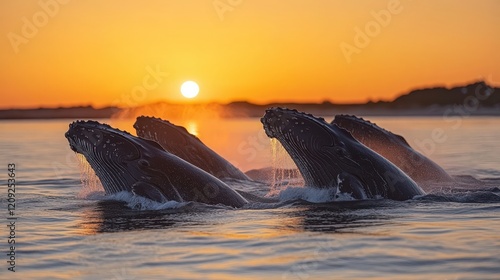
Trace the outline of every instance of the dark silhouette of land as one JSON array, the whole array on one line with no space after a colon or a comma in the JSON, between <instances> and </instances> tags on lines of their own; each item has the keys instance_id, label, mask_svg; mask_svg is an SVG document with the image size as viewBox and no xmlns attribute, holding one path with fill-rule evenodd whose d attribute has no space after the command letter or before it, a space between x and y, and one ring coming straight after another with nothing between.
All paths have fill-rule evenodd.
<instances>
[{"instance_id":1,"label":"dark silhouette of land","mask_svg":"<svg viewBox=\"0 0 500 280\"><path fill-rule=\"evenodd\" d=\"M337 104L326 101L319 103L275 103L260 105L243 101L226 104L211 103L195 104L175 104L163 102L128 108L111 107L96 109L89 106L85 107L56 108L19 109L0 110L0 119L25 119L74 118L86 119L118 117L127 118L134 118L139 115L152 115L165 118L194 117L258 117L262 116L266 108L277 106L292 108L318 115L352 114L370 116L437 116L441 115L450 116L454 115L467 116L476 115L493 116L500 116L500 89L490 86L482 81L466 85L452 88L439 87L418 89L402 95L391 101L382 101L359 104Z\"/></svg>"},{"instance_id":2,"label":"dark silhouette of land","mask_svg":"<svg viewBox=\"0 0 500 280\"><path fill-rule=\"evenodd\" d=\"M70 107L48 108L24 109L14 109L0 110L0 119L47 119L70 118L108 118L120 111L120 109L115 107L109 107L98 109L96 109L90 106L79 106L77 107Z\"/></svg>"}]
</instances>

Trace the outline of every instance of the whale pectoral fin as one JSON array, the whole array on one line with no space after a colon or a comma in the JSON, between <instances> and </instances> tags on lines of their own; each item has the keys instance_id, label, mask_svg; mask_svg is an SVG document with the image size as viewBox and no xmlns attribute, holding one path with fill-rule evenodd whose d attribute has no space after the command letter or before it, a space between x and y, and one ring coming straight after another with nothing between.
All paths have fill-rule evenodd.
<instances>
[{"instance_id":1,"label":"whale pectoral fin","mask_svg":"<svg viewBox=\"0 0 500 280\"><path fill-rule=\"evenodd\" d=\"M345 172L344 173L340 173L337 177L338 184L338 188L339 192L343 193L347 193L351 194L352 197L356 199L364 199L368 198L366 194L365 189L363 184L357 177Z\"/></svg>"},{"instance_id":2,"label":"whale pectoral fin","mask_svg":"<svg viewBox=\"0 0 500 280\"><path fill-rule=\"evenodd\" d=\"M152 185L145 182L136 182L132 187L132 192L136 195L147 198L154 201L162 203L163 203L169 200L162 194L158 188Z\"/></svg>"}]
</instances>

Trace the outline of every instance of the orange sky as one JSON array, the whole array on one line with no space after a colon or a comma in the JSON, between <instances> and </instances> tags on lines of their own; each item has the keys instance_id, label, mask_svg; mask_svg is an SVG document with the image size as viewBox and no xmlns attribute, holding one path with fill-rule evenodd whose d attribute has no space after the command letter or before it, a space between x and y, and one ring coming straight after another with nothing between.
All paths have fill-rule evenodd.
<instances>
[{"instance_id":1,"label":"orange sky","mask_svg":"<svg viewBox=\"0 0 500 280\"><path fill-rule=\"evenodd\" d=\"M385 0L381 1L323 0L314 1L224 0L161 0L139 1L111 0L101 1L37 0L33 1L0 1L0 76L1 108L90 104L100 107L109 104L131 106L160 100L183 101L178 88L184 80L195 80L200 86L200 94L195 101L220 101L247 100L259 103L274 101L320 102L327 99L336 102L363 102L368 100L390 99L412 88L433 85L457 85L481 79L500 86L500 1L435 1Z\"/></svg>"}]
</instances>

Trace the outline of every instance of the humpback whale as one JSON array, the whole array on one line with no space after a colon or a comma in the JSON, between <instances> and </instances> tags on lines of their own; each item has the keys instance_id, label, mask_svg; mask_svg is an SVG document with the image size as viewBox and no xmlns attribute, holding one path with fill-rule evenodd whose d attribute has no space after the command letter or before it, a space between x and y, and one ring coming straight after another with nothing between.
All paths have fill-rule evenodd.
<instances>
[{"instance_id":1,"label":"humpback whale","mask_svg":"<svg viewBox=\"0 0 500 280\"><path fill-rule=\"evenodd\" d=\"M420 184L425 184L426 182L447 181L454 181L444 169L430 159L413 149L403 137L386 130L371 122L351 115L337 115L331 123L332 125L336 125L350 132L354 138L390 161L397 166L416 182Z\"/></svg>"},{"instance_id":2,"label":"humpback whale","mask_svg":"<svg viewBox=\"0 0 500 280\"><path fill-rule=\"evenodd\" d=\"M167 151L202 169L207 172L220 179L228 178L242 180L250 180L250 178L237 168L208 147L198 138L187 131L184 127L175 125L168 121L153 117L139 116L134 125L138 136L147 139L157 142Z\"/></svg>"},{"instance_id":3,"label":"humpback whale","mask_svg":"<svg viewBox=\"0 0 500 280\"><path fill-rule=\"evenodd\" d=\"M337 188L337 192L349 193L356 199L386 198L396 200L405 200L410 199L417 195L423 195L424 191L407 175L395 165L357 140L346 130L335 124L331 125L323 119L295 110L280 108L272 108L267 110L261 121L268 136L276 139L280 142L296 164L305 181L306 186L322 188Z\"/></svg>"},{"instance_id":4,"label":"humpback whale","mask_svg":"<svg viewBox=\"0 0 500 280\"><path fill-rule=\"evenodd\" d=\"M83 155L89 163L104 187L106 194L116 193L122 191L130 191L139 196L145 197L158 202L165 202L169 200L201 202L207 204L222 204L234 207L241 207L249 202L222 181L201 169L166 151L156 142L134 136L128 133L94 121L77 121L70 124L68 130L65 135L72 150Z\"/></svg>"}]
</instances>

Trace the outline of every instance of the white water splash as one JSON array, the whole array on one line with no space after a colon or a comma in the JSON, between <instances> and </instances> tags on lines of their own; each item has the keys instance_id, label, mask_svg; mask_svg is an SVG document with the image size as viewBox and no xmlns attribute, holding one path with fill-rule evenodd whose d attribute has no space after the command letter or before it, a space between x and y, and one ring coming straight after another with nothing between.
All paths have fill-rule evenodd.
<instances>
[{"instance_id":1,"label":"white water splash","mask_svg":"<svg viewBox=\"0 0 500 280\"><path fill-rule=\"evenodd\" d=\"M326 188L304 187L288 187L279 193L278 197L280 201L287 201L301 199L313 203L324 203L336 201L350 201L357 200L350 195L352 194L344 193L338 193L336 188Z\"/></svg>"},{"instance_id":2,"label":"white water splash","mask_svg":"<svg viewBox=\"0 0 500 280\"><path fill-rule=\"evenodd\" d=\"M134 194L130 192L126 191L122 191L117 193L105 196L107 200L122 201L126 203L126 206L132 209L143 210L157 210L172 209L176 209L181 208L187 206L191 202L186 202L168 201L164 203L160 203Z\"/></svg>"},{"instance_id":3,"label":"white water splash","mask_svg":"<svg viewBox=\"0 0 500 280\"><path fill-rule=\"evenodd\" d=\"M301 178L295 178L286 170L290 171L290 166L295 169L296 167L288 153L277 139L273 138L270 139L271 143L272 163L272 175L271 186L269 192L266 196L269 197L275 197L281 192L291 186L296 186L301 184L302 182Z\"/></svg>"}]
</instances>

